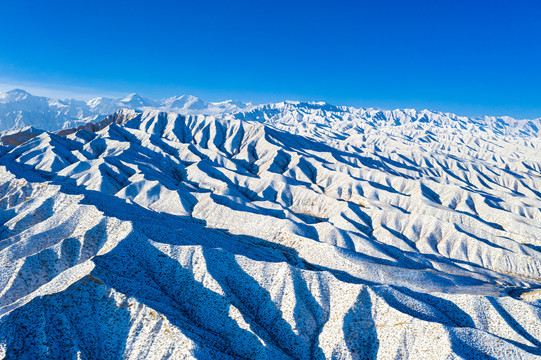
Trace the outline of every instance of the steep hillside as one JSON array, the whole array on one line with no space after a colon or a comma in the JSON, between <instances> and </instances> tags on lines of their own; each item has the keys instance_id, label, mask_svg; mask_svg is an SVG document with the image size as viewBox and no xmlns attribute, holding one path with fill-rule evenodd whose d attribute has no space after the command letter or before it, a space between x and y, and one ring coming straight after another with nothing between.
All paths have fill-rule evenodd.
<instances>
[{"instance_id":1,"label":"steep hillside","mask_svg":"<svg viewBox=\"0 0 541 360\"><path fill-rule=\"evenodd\" d=\"M484 358L531 359L541 356L541 271L541 144L538 121L522 121L505 118L470 119L434 112L361 110L324 104L285 102L220 116L182 115L173 112L121 110L98 124L56 134L27 129L22 142L4 142L0 164L0 351L6 358L157 359L197 358L202 359L417 359Z\"/></svg>"}]
</instances>

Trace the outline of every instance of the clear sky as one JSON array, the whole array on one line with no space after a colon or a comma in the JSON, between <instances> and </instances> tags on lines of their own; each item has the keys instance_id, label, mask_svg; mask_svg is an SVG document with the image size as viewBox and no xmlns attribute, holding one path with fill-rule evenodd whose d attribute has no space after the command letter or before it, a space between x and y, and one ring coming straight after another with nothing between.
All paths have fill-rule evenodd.
<instances>
[{"instance_id":1,"label":"clear sky","mask_svg":"<svg viewBox=\"0 0 541 360\"><path fill-rule=\"evenodd\" d=\"M437 1L280 1L169 1L153 0L109 1L3 0L0 6L0 88L20 87L44 93L71 94L86 97L96 95L121 95L134 92L154 98L190 93L208 100L238 99L257 102L278 101L286 99L325 101L340 105L391 108L402 107L448 111L466 115L509 115L528 118L541 117L541 0Z\"/></svg>"}]
</instances>

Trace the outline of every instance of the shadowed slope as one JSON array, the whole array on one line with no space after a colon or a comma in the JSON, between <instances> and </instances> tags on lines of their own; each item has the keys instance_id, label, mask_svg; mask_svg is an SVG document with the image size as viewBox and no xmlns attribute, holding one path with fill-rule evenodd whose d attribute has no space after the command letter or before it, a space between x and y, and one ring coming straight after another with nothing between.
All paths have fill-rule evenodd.
<instances>
[{"instance_id":1,"label":"shadowed slope","mask_svg":"<svg viewBox=\"0 0 541 360\"><path fill-rule=\"evenodd\" d=\"M228 117L182 116L174 113L121 111L107 122L63 136L43 132L0 157L0 215L1 307L0 332L6 356L18 352L48 356L47 348L17 343L18 335L63 346L83 358L176 358L180 357L207 358L313 359L322 358L444 358L451 354L467 356L464 349L483 357L533 357L539 355L539 304L511 298L506 294L541 286L541 233L539 140L535 137L515 137L512 132L477 129L466 136L456 128L427 115L427 121L406 121L396 114L396 121L385 126L388 116L357 125L372 128L363 132L334 113L346 110L313 105L300 109L307 115L318 111L327 122L325 131L308 125L302 134L281 131L296 123L302 128L306 119L292 110L273 109L273 118L252 122ZM85 307L79 316L60 310L62 327L58 330L38 324L51 318L51 303ZM111 345L87 342L75 323L90 323L89 332L111 337ZM90 317L95 310L118 318L119 329L97 326ZM34 317L25 329L12 326L23 316Z\"/></svg>"}]
</instances>

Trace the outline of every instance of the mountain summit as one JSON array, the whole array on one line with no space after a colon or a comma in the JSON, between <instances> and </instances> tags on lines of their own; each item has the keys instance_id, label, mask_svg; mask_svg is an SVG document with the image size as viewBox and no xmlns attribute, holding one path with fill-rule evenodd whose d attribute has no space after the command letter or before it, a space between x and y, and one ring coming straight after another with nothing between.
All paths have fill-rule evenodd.
<instances>
[{"instance_id":1,"label":"mountain summit","mask_svg":"<svg viewBox=\"0 0 541 360\"><path fill-rule=\"evenodd\" d=\"M135 93L132 93L127 96L117 101L120 103L124 104L128 108L132 108L134 109L154 106L155 104L153 101L146 99Z\"/></svg>"},{"instance_id":2,"label":"mountain summit","mask_svg":"<svg viewBox=\"0 0 541 360\"><path fill-rule=\"evenodd\" d=\"M24 90L20 89L14 89L7 92L2 96L3 95L0 95L0 99L2 99L4 103L5 102L12 101L20 101L28 98L31 94Z\"/></svg>"}]
</instances>

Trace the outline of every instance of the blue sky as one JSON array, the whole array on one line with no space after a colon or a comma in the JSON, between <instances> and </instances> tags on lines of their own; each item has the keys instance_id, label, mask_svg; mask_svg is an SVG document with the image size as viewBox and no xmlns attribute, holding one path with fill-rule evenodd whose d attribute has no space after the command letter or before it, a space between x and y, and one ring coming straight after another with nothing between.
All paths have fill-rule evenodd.
<instances>
[{"instance_id":1,"label":"blue sky","mask_svg":"<svg viewBox=\"0 0 541 360\"><path fill-rule=\"evenodd\" d=\"M393 108L402 107L448 111L469 115L508 115L531 118L541 116L541 1L328 1L131 1L43 1L3 0L0 11L0 88L21 87L44 93L88 97L99 94L121 95L135 91L145 96L156 98L188 93L210 100L237 99L260 102L288 99L325 101L341 105Z\"/></svg>"}]
</instances>

